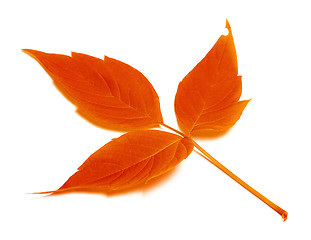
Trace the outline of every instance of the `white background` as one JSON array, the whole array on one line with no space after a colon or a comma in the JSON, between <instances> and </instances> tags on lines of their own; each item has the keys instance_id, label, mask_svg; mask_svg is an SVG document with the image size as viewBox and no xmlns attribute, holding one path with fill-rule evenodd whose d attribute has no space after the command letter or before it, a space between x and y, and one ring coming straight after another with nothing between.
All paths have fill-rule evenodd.
<instances>
[{"instance_id":1,"label":"white background","mask_svg":"<svg viewBox=\"0 0 311 240\"><path fill-rule=\"evenodd\" d=\"M0 239L7 239L244 239L310 239L310 159L310 95L311 67L310 6L308 1L197 1L35 1L31 0L21 1L1 1L0 8L0 174ZM280 216L194 152L175 171L145 189L121 195L109 196L98 194L69 194L52 197L44 197L27 193L57 189L91 154L111 139L122 134L95 127L75 113L75 107L62 96L54 86L51 79L33 59L21 52L22 47L68 55L72 50L102 58L106 55L125 62L141 71L150 81L158 93L165 122L177 128L173 106L174 96L179 82L205 55L224 31L226 17L231 25L238 55L239 72L243 77L243 90L242 99L252 99L238 123L225 135L214 140L197 140L209 153L248 183L290 213L287 222L282 222Z\"/></svg>"}]
</instances>

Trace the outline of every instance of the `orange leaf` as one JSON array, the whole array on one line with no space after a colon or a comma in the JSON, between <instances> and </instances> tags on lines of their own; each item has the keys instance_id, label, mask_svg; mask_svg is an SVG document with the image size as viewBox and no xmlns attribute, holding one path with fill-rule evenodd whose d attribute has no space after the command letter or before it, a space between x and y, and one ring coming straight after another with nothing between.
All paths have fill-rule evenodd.
<instances>
[{"instance_id":1,"label":"orange leaf","mask_svg":"<svg viewBox=\"0 0 311 240\"><path fill-rule=\"evenodd\" d=\"M226 27L229 32L227 36L222 35L210 51L186 76L180 83L175 98L175 111L178 122L182 130L185 134L165 124L162 118L158 96L150 83L140 72L126 64L107 57L103 60L79 53L72 53L71 57L63 55L45 53L33 50L23 50L37 60L52 78L61 92L78 107L78 111L90 120L99 122L101 126L125 130L131 130L157 126L161 125L179 134L179 135L156 130L143 130L127 133L109 142L89 157L78 169L58 190L40 193L57 193L82 190L107 192L134 187L142 183L146 183L151 179L167 172L189 156L194 147L201 152L203 157L231 178L280 214L285 222L288 213L261 194L233 173L214 158L189 136L199 132L201 136L207 136L206 131L210 133L226 130L234 125L240 117L249 100L239 101L242 90L241 78L238 74L237 59L231 28L227 20Z\"/></svg>"},{"instance_id":2,"label":"orange leaf","mask_svg":"<svg viewBox=\"0 0 311 240\"><path fill-rule=\"evenodd\" d=\"M163 121L160 109L159 99L157 94L150 82L137 70L126 64L117 60L107 57L103 60L79 53L72 53L72 57L58 54L50 54L33 50L26 49L22 50L38 61L51 77L56 85L62 93L66 96L77 106L80 113L89 120L102 126L122 130L131 130L159 126L157 125Z\"/></svg>"},{"instance_id":3,"label":"orange leaf","mask_svg":"<svg viewBox=\"0 0 311 240\"><path fill-rule=\"evenodd\" d=\"M93 154L79 167L77 172L68 179L64 185L55 192L60 192L65 190L86 189L100 189L105 192L133 187L141 183L145 183L151 179L168 171L178 164L190 154L193 149L193 144L192 140L188 138L184 138L174 134L157 130L141 130L127 133L118 138L111 141L105 145Z\"/></svg>"},{"instance_id":4,"label":"orange leaf","mask_svg":"<svg viewBox=\"0 0 311 240\"><path fill-rule=\"evenodd\" d=\"M225 25L229 32L226 36L222 35L210 51L186 76L180 83L175 98L175 111L178 122L182 130L187 134L189 134L200 131L223 131L233 126L240 117L248 101L244 101L238 102L242 91L241 77L236 74L238 74L237 59L232 33L228 20Z\"/></svg>"}]
</instances>

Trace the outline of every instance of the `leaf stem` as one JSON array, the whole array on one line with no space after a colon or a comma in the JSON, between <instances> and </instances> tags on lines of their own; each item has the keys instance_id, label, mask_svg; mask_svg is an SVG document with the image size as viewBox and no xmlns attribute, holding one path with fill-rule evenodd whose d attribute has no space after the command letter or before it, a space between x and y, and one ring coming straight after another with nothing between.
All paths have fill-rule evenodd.
<instances>
[{"instance_id":1,"label":"leaf stem","mask_svg":"<svg viewBox=\"0 0 311 240\"><path fill-rule=\"evenodd\" d=\"M275 204L256 190L242 180L233 173L219 162L207 152L199 145L193 140L194 145L201 153L205 155L207 160L231 178L238 183L243 187L262 201L278 213L280 214L284 221L286 221L288 213L284 210Z\"/></svg>"},{"instance_id":2,"label":"leaf stem","mask_svg":"<svg viewBox=\"0 0 311 240\"><path fill-rule=\"evenodd\" d=\"M178 130L174 129L174 128L167 125L163 123L161 123L161 125L171 130L184 137L189 137L185 135L185 134Z\"/></svg>"},{"instance_id":3,"label":"leaf stem","mask_svg":"<svg viewBox=\"0 0 311 240\"><path fill-rule=\"evenodd\" d=\"M206 151L197 143L192 139L194 146L204 155L207 160L235 181L247 190L266 204L274 210L279 214L280 214L283 219L283 221L286 221L288 213L284 210L275 204L256 190L246 183L219 162ZM186 135L175 129L165 124L160 124L167 128L179 134L184 137L188 137Z\"/></svg>"}]
</instances>

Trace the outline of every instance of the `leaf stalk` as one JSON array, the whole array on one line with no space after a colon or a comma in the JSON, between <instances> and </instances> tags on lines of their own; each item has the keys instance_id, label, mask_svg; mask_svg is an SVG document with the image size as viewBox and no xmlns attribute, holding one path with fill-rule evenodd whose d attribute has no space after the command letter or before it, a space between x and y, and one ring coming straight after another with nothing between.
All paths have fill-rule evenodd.
<instances>
[{"instance_id":1,"label":"leaf stalk","mask_svg":"<svg viewBox=\"0 0 311 240\"><path fill-rule=\"evenodd\" d=\"M192 139L191 139L194 145L204 156L207 160L220 170L247 190L266 204L278 213L283 219L284 222L285 220L286 222L288 213L283 209L275 204L256 190L249 185L233 173L218 161L206 151L196 142ZM189 137L187 136L181 132L163 123L161 125L175 132L184 137Z\"/></svg>"}]
</instances>

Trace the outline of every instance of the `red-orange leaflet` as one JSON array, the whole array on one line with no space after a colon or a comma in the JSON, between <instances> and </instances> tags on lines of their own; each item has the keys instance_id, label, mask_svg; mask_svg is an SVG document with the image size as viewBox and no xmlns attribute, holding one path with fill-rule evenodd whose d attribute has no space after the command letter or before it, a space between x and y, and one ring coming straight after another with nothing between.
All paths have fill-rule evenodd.
<instances>
[{"instance_id":1,"label":"red-orange leaflet","mask_svg":"<svg viewBox=\"0 0 311 240\"><path fill-rule=\"evenodd\" d=\"M221 131L226 130L234 125L240 117L244 109L249 101L239 101L242 91L241 76L238 75L237 57L231 29L228 21L226 26L229 32L227 36L221 36L213 47L209 52L185 77L180 83L175 98L175 111L177 118L182 130L187 134L202 131Z\"/></svg>"},{"instance_id":2,"label":"red-orange leaflet","mask_svg":"<svg viewBox=\"0 0 311 240\"><path fill-rule=\"evenodd\" d=\"M120 130L132 130L158 126L159 124L163 122L160 110L159 99L157 94L150 82L137 70L126 64L117 60L107 57L103 60L83 54L73 52L71 56L53 54L27 49L22 50L36 59L51 77L58 89L76 105L79 111L91 121L104 127Z\"/></svg>"},{"instance_id":3,"label":"red-orange leaflet","mask_svg":"<svg viewBox=\"0 0 311 240\"><path fill-rule=\"evenodd\" d=\"M63 186L59 188L56 192L77 189L95 189L107 192L133 187L142 183L146 183L153 178L165 173L174 167L187 157L192 151L194 146L191 139L182 137L168 132L156 130L141 130L127 133L118 138L111 141L94 153L79 167L77 172L68 179Z\"/></svg>"}]
</instances>

